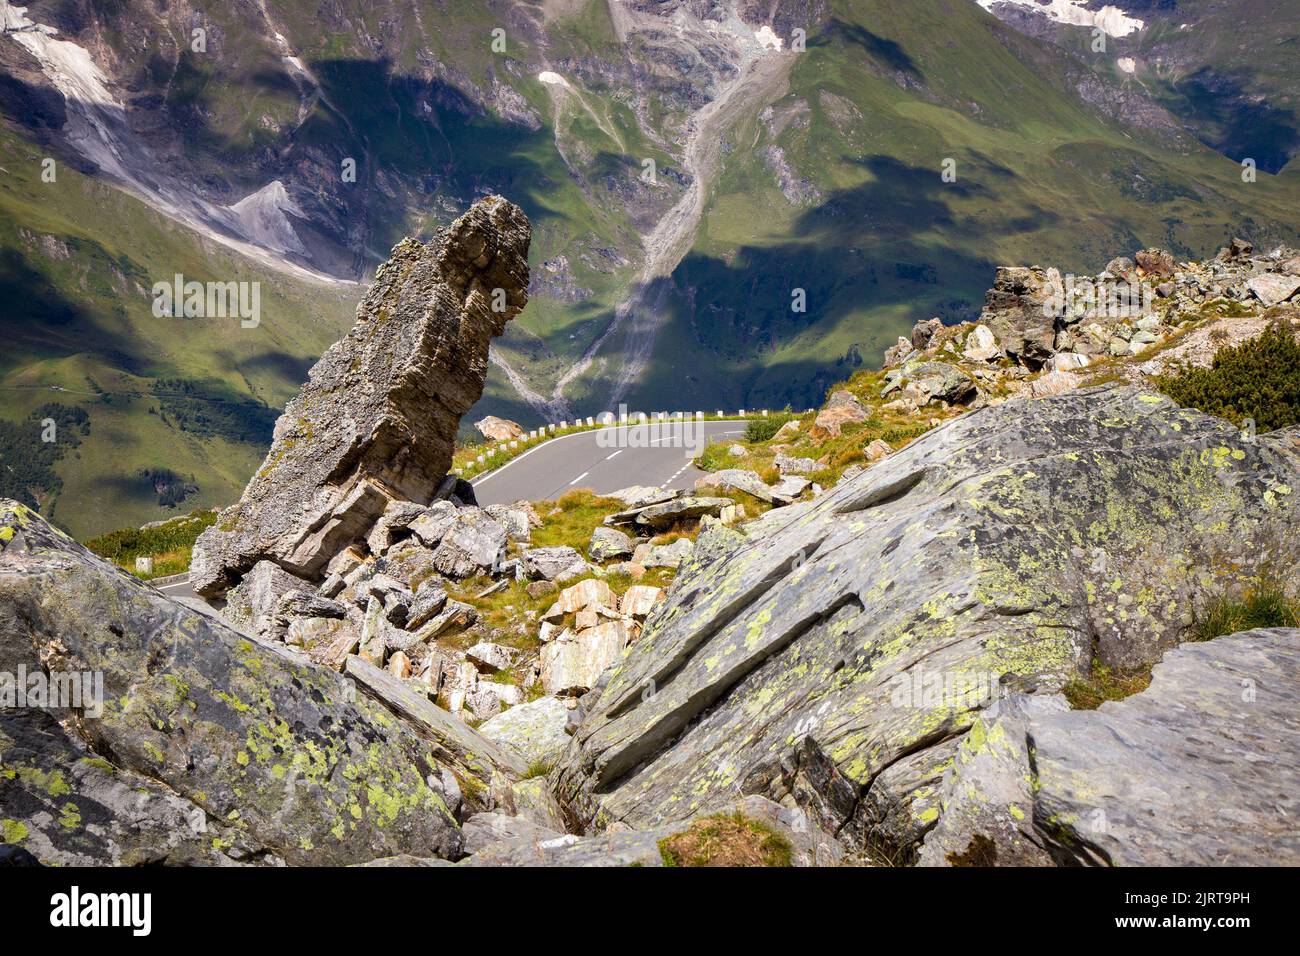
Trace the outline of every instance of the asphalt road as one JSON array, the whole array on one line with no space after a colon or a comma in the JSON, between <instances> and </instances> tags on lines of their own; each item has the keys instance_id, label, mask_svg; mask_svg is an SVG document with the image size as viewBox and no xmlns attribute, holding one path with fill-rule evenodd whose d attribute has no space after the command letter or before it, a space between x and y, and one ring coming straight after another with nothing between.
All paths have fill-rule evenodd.
<instances>
[{"instance_id":1,"label":"asphalt road","mask_svg":"<svg viewBox=\"0 0 1300 956\"><path fill-rule=\"evenodd\" d=\"M583 488L603 494L636 485L688 489L705 473L690 464L707 443L740 439L747 423L735 421L681 421L609 427L562 436L533 448L473 482L479 505L506 504L521 500L551 500L568 491ZM157 588L170 598L198 598L186 578Z\"/></svg>"},{"instance_id":2,"label":"asphalt road","mask_svg":"<svg viewBox=\"0 0 1300 956\"><path fill-rule=\"evenodd\" d=\"M480 505L510 503L521 500L551 500L572 489L585 488L602 494L635 485L670 488L691 488L704 473L690 464L708 442L737 440L744 434L745 421L676 421L641 425L626 425L581 432L554 439L522 454L495 471L472 481Z\"/></svg>"},{"instance_id":3,"label":"asphalt road","mask_svg":"<svg viewBox=\"0 0 1300 956\"><path fill-rule=\"evenodd\" d=\"M155 585L156 589L173 600L183 598L198 599L198 595L190 584L188 577L168 584L160 585Z\"/></svg>"}]
</instances>

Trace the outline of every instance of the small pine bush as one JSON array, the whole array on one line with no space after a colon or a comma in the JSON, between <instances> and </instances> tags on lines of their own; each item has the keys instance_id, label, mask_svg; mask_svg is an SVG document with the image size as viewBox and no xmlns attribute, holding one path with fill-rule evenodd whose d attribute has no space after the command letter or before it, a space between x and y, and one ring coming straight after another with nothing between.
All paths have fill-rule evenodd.
<instances>
[{"instance_id":1,"label":"small pine bush","mask_svg":"<svg viewBox=\"0 0 1300 956\"><path fill-rule=\"evenodd\" d=\"M109 560L124 564L132 563L136 557L157 555L191 548L202 531L214 524L217 518L216 510L199 510L187 515L145 528L119 530L84 542L85 546L94 553Z\"/></svg>"},{"instance_id":2,"label":"small pine bush","mask_svg":"<svg viewBox=\"0 0 1300 956\"><path fill-rule=\"evenodd\" d=\"M1219 349L1210 368L1182 367L1175 373L1157 378L1158 387L1182 406L1195 408L1241 425L1245 419L1253 419L1258 432L1267 432L1300 422L1300 340L1292 329L1281 322L1275 322L1256 338L1235 347Z\"/></svg>"},{"instance_id":3,"label":"small pine bush","mask_svg":"<svg viewBox=\"0 0 1300 956\"><path fill-rule=\"evenodd\" d=\"M753 443L763 442L772 438L781 427L788 422L797 418L795 414L788 412L777 412L762 418L750 420L746 426L745 441Z\"/></svg>"}]
</instances>

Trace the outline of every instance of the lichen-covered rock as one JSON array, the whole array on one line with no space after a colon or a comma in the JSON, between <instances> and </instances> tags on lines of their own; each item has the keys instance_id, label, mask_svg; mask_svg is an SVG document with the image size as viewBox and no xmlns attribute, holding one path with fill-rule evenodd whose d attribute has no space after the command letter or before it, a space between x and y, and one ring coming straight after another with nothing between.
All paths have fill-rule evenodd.
<instances>
[{"instance_id":1,"label":"lichen-covered rock","mask_svg":"<svg viewBox=\"0 0 1300 956\"><path fill-rule=\"evenodd\" d=\"M633 550L632 541L628 535L614 528L609 528L601 526L594 529L588 545L588 554L591 559L598 564L617 559L631 557Z\"/></svg>"},{"instance_id":2,"label":"lichen-covered rock","mask_svg":"<svg viewBox=\"0 0 1300 956\"><path fill-rule=\"evenodd\" d=\"M1053 862L1042 837L1034 832L1035 791L1028 731L1030 717L1065 712L1069 707L1063 696L1013 694L992 704L976 718L960 744L939 789L939 803L929 813L939 821L926 836L917 861L924 865L1049 865Z\"/></svg>"},{"instance_id":3,"label":"lichen-covered rock","mask_svg":"<svg viewBox=\"0 0 1300 956\"><path fill-rule=\"evenodd\" d=\"M576 550L567 546L554 546L528 549L520 552L520 566L524 577L530 580L543 580L563 582L590 572L588 564Z\"/></svg>"},{"instance_id":4,"label":"lichen-covered rock","mask_svg":"<svg viewBox=\"0 0 1300 956\"><path fill-rule=\"evenodd\" d=\"M450 857L459 855L461 840L446 781L459 776L486 793L495 767L465 747L452 749L423 727L420 732L343 678L286 650L259 643L173 601L81 548L17 502L0 502L0 672L102 673L103 714L77 709L54 712L62 725L37 732L25 713L0 710L0 803L8 832L43 861L57 863L185 862L281 862L301 864L347 864L400 853Z\"/></svg>"},{"instance_id":5,"label":"lichen-covered rock","mask_svg":"<svg viewBox=\"0 0 1300 956\"><path fill-rule=\"evenodd\" d=\"M313 369L308 382L277 423L272 448L238 504L224 512L196 543L191 569L193 586L206 597L224 593L260 560L269 559L298 576L314 579L334 556L354 541L363 542L394 500L429 502L447 473L461 416L482 396L490 342L526 304L529 274L527 258L532 229L521 209L495 195L476 202L466 214L425 244L409 238L396 246L358 310L358 322L345 338L331 347Z\"/></svg>"},{"instance_id":6,"label":"lichen-covered rock","mask_svg":"<svg viewBox=\"0 0 1300 956\"><path fill-rule=\"evenodd\" d=\"M483 736L519 754L528 765L553 765L569 741L565 728L568 722L569 711L564 702L554 697L544 697L535 701L514 707L483 723L478 729Z\"/></svg>"},{"instance_id":7,"label":"lichen-covered rock","mask_svg":"<svg viewBox=\"0 0 1300 956\"><path fill-rule=\"evenodd\" d=\"M506 530L509 540L526 544L530 541L533 522L530 516L531 506L526 504L522 507L515 507L507 505L495 505L487 506L483 510Z\"/></svg>"},{"instance_id":8,"label":"lichen-covered rock","mask_svg":"<svg viewBox=\"0 0 1300 956\"><path fill-rule=\"evenodd\" d=\"M1033 401L1014 400L954 419L807 503L775 510L747 527L744 539L704 566L686 565L667 599L604 682L556 772L557 796L588 826L619 819L637 827L679 820L745 792L785 795L812 811L825 828L858 845L931 824L940 760L891 775L890 767L961 737L997 691L1051 693L1087 673L1092 659L1122 667L1151 662L1190 634L1197 615L1222 596L1239 596L1273 569L1294 569L1300 556L1300 469L1268 440L1251 440L1228 423L1131 387L1101 387ZM893 820L871 815L884 806Z\"/></svg>"},{"instance_id":9,"label":"lichen-covered rock","mask_svg":"<svg viewBox=\"0 0 1300 956\"><path fill-rule=\"evenodd\" d=\"M1027 736L1034 753L1035 783L1034 823L1055 856L1068 863L1134 866L1300 865L1300 715L1296 707L1296 690L1300 685L1300 629L1274 629L1247 632L1172 649L1154 669L1150 688L1123 701L1105 703L1096 711L1075 711L1032 718Z\"/></svg>"},{"instance_id":10,"label":"lichen-covered rock","mask_svg":"<svg viewBox=\"0 0 1300 956\"><path fill-rule=\"evenodd\" d=\"M516 783L511 787L516 816L529 821L541 827L561 833L565 832L567 827L562 808L551 792L544 777L534 776Z\"/></svg>"}]
</instances>

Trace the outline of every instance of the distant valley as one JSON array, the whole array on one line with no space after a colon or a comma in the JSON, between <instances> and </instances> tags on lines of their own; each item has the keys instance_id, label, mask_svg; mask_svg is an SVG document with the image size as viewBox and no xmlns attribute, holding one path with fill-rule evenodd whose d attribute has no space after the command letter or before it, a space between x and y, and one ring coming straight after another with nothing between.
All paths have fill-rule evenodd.
<instances>
[{"instance_id":1,"label":"distant valley","mask_svg":"<svg viewBox=\"0 0 1300 956\"><path fill-rule=\"evenodd\" d=\"M1229 234L1247 235L1260 248L1296 243L1300 206L1292 54L1276 5L1192 0L1126 3L826 0L547 0L326 2L313 10L281 0L235 5L195 0L160 11L143 0L0 3L0 292L0 416L6 461L4 494L28 500L79 536L233 501L267 449L273 420L321 352L344 332L374 270L403 235L429 236L489 191L519 202L533 223L531 304L495 346L487 392L472 415L499 414L529 426L612 408L812 407L856 369L878 367L884 350L921 318L974 319L997 264L1048 262L1089 275L1118 253L1155 244L1186 258L1210 256ZM178 276L199 283L259 283L261 316L253 328L230 316L154 316L152 286ZM26 453L50 415L76 429L78 444L47 460ZM1254 181L1243 180L1243 158L1255 159ZM1235 15L1258 30L1225 29Z\"/></svg>"}]
</instances>

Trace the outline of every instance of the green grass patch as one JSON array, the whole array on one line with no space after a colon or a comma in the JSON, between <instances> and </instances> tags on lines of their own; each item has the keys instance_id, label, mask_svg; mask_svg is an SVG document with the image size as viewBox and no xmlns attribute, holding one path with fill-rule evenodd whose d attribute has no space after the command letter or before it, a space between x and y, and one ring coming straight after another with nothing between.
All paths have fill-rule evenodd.
<instances>
[{"instance_id":1,"label":"green grass patch","mask_svg":"<svg viewBox=\"0 0 1300 956\"><path fill-rule=\"evenodd\" d=\"M217 510L193 511L188 515L143 528L119 530L85 541L85 546L94 553L134 573L136 557L154 557L153 573L140 575L144 580L188 571L193 544L201 532L216 522Z\"/></svg>"},{"instance_id":2,"label":"green grass patch","mask_svg":"<svg viewBox=\"0 0 1300 956\"><path fill-rule=\"evenodd\" d=\"M790 412L786 411L776 413L750 421L746 428L745 441L756 443L770 440L780 428L787 423L800 417Z\"/></svg>"},{"instance_id":3,"label":"green grass patch","mask_svg":"<svg viewBox=\"0 0 1300 956\"><path fill-rule=\"evenodd\" d=\"M1300 626L1300 604L1288 598L1282 587L1272 583L1267 583L1237 600L1226 598L1216 601L1195 624L1192 641L1207 641L1215 638L1253 629L1283 627L1292 628Z\"/></svg>"},{"instance_id":4,"label":"green grass patch","mask_svg":"<svg viewBox=\"0 0 1300 956\"><path fill-rule=\"evenodd\" d=\"M550 772L552 768L552 764L545 761L538 760L530 763L522 779L530 779L542 777L546 777Z\"/></svg>"},{"instance_id":5,"label":"green grass patch","mask_svg":"<svg viewBox=\"0 0 1300 956\"><path fill-rule=\"evenodd\" d=\"M1151 679L1151 665L1128 670L1123 670L1107 667L1094 658L1089 676L1085 679L1074 679L1061 690L1071 707L1077 710L1096 710L1103 702L1120 700L1147 689Z\"/></svg>"},{"instance_id":6,"label":"green grass patch","mask_svg":"<svg viewBox=\"0 0 1300 956\"><path fill-rule=\"evenodd\" d=\"M626 509L618 499L601 497L585 490L575 490L565 494L551 505L543 502L535 507L543 518L542 527L532 530L531 547L571 546L585 557L593 530L602 524L606 516Z\"/></svg>"}]
</instances>

